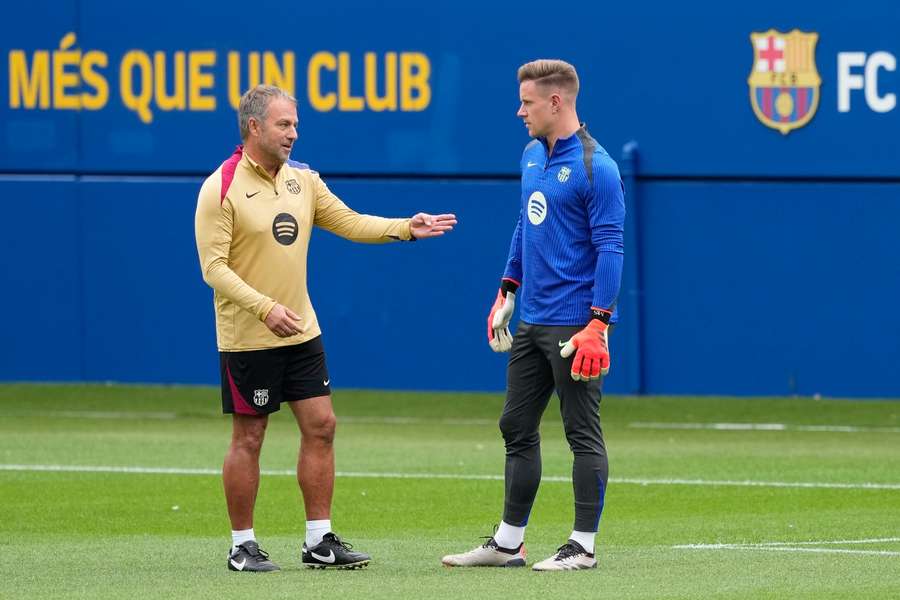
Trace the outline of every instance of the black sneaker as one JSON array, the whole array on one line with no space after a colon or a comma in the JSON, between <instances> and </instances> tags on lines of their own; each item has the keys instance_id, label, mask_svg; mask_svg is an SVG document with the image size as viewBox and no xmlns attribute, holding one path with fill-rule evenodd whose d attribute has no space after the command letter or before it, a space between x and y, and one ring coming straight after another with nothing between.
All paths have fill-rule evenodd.
<instances>
[{"instance_id":1,"label":"black sneaker","mask_svg":"<svg viewBox=\"0 0 900 600\"><path fill-rule=\"evenodd\" d=\"M227 566L229 570L233 571L254 572L261 572L278 571L281 569L277 565L268 559L268 554L260 549L256 541L249 541L243 543L232 549L229 554Z\"/></svg>"},{"instance_id":2,"label":"black sneaker","mask_svg":"<svg viewBox=\"0 0 900 600\"><path fill-rule=\"evenodd\" d=\"M302 563L310 568L318 568L353 569L365 567L370 561L370 556L364 553L353 552L350 544L342 541L338 536L330 532L324 535L322 542L310 548L304 543L302 547Z\"/></svg>"}]
</instances>

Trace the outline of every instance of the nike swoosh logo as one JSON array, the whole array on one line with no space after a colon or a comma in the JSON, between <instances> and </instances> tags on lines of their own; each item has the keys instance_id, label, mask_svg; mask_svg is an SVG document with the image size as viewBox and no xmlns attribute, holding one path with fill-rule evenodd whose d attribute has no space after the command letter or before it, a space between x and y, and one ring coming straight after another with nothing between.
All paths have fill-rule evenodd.
<instances>
[{"instance_id":1,"label":"nike swoosh logo","mask_svg":"<svg viewBox=\"0 0 900 600\"><path fill-rule=\"evenodd\" d=\"M231 565L239 571L242 571L246 563L246 559L243 560L239 563L233 559L230 559L230 561Z\"/></svg>"},{"instance_id":2,"label":"nike swoosh logo","mask_svg":"<svg viewBox=\"0 0 900 600\"><path fill-rule=\"evenodd\" d=\"M532 162L529 161L527 164L527 168L528 168L539 165L537 164L539 163Z\"/></svg>"},{"instance_id":3,"label":"nike swoosh logo","mask_svg":"<svg viewBox=\"0 0 900 600\"><path fill-rule=\"evenodd\" d=\"M329 564L334 563L336 559L334 552L330 550L328 555L326 556L319 555L315 552L311 552L311 556L316 559Z\"/></svg>"},{"instance_id":4,"label":"nike swoosh logo","mask_svg":"<svg viewBox=\"0 0 900 600\"><path fill-rule=\"evenodd\" d=\"M328 386L330 382L330 379L327 379L323 380L323 385Z\"/></svg>"},{"instance_id":5,"label":"nike swoosh logo","mask_svg":"<svg viewBox=\"0 0 900 600\"><path fill-rule=\"evenodd\" d=\"M569 342L567 341L559 341L558 343L559 347L563 347Z\"/></svg>"},{"instance_id":6,"label":"nike swoosh logo","mask_svg":"<svg viewBox=\"0 0 900 600\"><path fill-rule=\"evenodd\" d=\"M257 191L252 194L248 193L245 194L248 199L251 198L260 193L260 191Z\"/></svg>"}]
</instances>

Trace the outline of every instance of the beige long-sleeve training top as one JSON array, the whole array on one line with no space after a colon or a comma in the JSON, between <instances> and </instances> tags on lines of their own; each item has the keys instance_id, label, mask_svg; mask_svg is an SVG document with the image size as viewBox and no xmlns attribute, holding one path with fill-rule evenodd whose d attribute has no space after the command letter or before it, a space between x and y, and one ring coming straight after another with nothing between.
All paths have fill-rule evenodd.
<instances>
[{"instance_id":1,"label":"beige long-sleeve training top","mask_svg":"<svg viewBox=\"0 0 900 600\"><path fill-rule=\"evenodd\" d=\"M195 232L203 279L214 289L217 341L219 351L238 351L273 348L301 343L320 335L321 331L307 289L307 253L313 224L353 241L376 243L411 239L408 219L390 219L356 213L330 191L317 172L300 163L289 161L282 166L274 179L240 148L206 179L200 190L195 218ZM300 314L302 333L280 339L262 322L277 302Z\"/></svg>"}]
</instances>

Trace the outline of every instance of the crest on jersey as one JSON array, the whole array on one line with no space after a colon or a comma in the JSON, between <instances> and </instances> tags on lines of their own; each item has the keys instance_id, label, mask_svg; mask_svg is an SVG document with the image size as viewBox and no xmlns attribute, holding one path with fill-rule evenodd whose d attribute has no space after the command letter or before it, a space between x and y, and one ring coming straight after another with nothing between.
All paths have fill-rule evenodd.
<instances>
[{"instance_id":1,"label":"crest on jersey","mask_svg":"<svg viewBox=\"0 0 900 600\"><path fill-rule=\"evenodd\" d=\"M805 125L813 118L819 103L821 80L815 64L815 49L818 39L818 33L801 31L797 29L784 33L771 29L764 32L753 32L750 36L754 54L754 62L748 80L751 105L756 116L765 125L786 134Z\"/></svg>"},{"instance_id":2,"label":"crest on jersey","mask_svg":"<svg viewBox=\"0 0 900 600\"><path fill-rule=\"evenodd\" d=\"M563 183L567 181L571 172L571 168L563 166L560 170L557 176L559 182Z\"/></svg>"},{"instance_id":3,"label":"crest on jersey","mask_svg":"<svg viewBox=\"0 0 900 600\"><path fill-rule=\"evenodd\" d=\"M295 194L299 194L301 190L299 183L295 179L291 178L293 179L288 179L285 183L287 188L290 193Z\"/></svg>"},{"instance_id":4,"label":"crest on jersey","mask_svg":"<svg viewBox=\"0 0 900 600\"><path fill-rule=\"evenodd\" d=\"M269 400L269 389L254 389L253 402L258 406L263 406L267 404Z\"/></svg>"}]
</instances>

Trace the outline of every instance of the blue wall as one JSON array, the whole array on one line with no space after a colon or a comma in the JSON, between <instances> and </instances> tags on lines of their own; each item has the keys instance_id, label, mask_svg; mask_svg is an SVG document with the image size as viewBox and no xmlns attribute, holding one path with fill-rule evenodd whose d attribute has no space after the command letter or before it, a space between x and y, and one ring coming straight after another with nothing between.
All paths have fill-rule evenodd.
<instances>
[{"instance_id":1,"label":"blue wall","mask_svg":"<svg viewBox=\"0 0 900 600\"><path fill-rule=\"evenodd\" d=\"M29 225L8 231L12 252L2 263L7 289L25 293L3 294L0 309L13 316L5 329L0 378L18 380L91 380L210 383L218 377L211 290L201 280L193 234L194 203L185 199L195 197L201 180L189 178L169 179L84 177L76 183L0 181L0 209L12 222ZM334 180L330 187L358 210L404 216L418 210L438 212L451 205L462 222L456 232L439 240L373 246L352 243L317 229L311 241L309 287L324 333L334 384L339 387L498 390L504 385L504 359L491 352L484 340L484 325L505 261L509 242L506 224L516 219L516 182L445 183L361 180Z\"/></svg>"},{"instance_id":2,"label":"blue wall","mask_svg":"<svg viewBox=\"0 0 900 600\"><path fill-rule=\"evenodd\" d=\"M652 183L639 187L643 281L643 390L654 393L826 394L852 396L900 396L895 362L900 316L894 309L900 293L900 261L896 247L896 223L900 221L899 184L822 184ZM211 383L217 378L211 294L200 278L192 232L193 203L200 180L93 178L70 181L0 181L3 214L22 227L7 228L4 279L8 287L0 307L10 318L4 332L3 380L100 380ZM461 219L457 230L443 239L381 246L357 245L317 230L311 245L309 284L320 317L336 385L346 387L489 390L503 388L503 358L493 354L483 341L484 320L507 252L509 224L516 218L516 182L418 182L382 180L334 180L331 187L360 211L402 215L451 207ZM614 366L606 389L629 392L628 322L636 318L623 302L623 326L613 338Z\"/></svg>"},{"instance_id":3,"label":"blue wall","mask_svg":"<svg viewBox=\"0 0 900 600\"><path fill-rule=\"evenodd\" d=\"M657 393L715 393L731 390L746 394L820 393L835 396L900 396L900 372L897 368L900 315L894 308L900 295L900 256L896 226L900 217L900 184L847 184L651 183L640 188L643 249L646 391Z\"/></svg>"},{"instance_id":4,"label":"blue wall","mask_svg":"<svg viewBox=\"0 0 900 600\"><path fill-rule=\"evenodd\" d=\"M159 0L141 9L103 2L37 0L6 9L0 28L0 213L4 215L0 310L9 317L0 337L0 380L64 380L214 383L217 377L211 292L201 280L193 237L193 214L199 185L238 142L229 84L244 90L255 51L285 69L290 59L301 124L294 158L312 164L344 200L359 211L390 216L452 211L460 217L459 229L443 239L375 247L355 245L320 231L312 237L309 281L337 387L498 390L504 387L504 357L492 354L484 341L484 321L503 267L518 204L517 164L527 136L517 117L516 66L538 56L560 56L577 65L582 83L578 114L617 160L625 143L636 139L640 151L629 186L628 254L620 306L623 320L613 339L613 369L605 388L614 392L900 396L897 300L900 296L900 107L880 113L869 106L864 90L850 90L851 110L839 111L839 54L849 52L900 54L900 13L886 0L833 9L811 0L730 7L708 1L676 6L657 1L629 6L585 4L571 34L533 35L535 14L545 14L546 4L493 5L463 1L447 7L402 1L388 9L359 1L286 10L273 37L271 20L251 20L234 29L237 4ZM821 79L819 108L810 123L785 135L761 124L750 107L748 81L755 60L749 34L772 29L818 33L814 62ZM384 94L384 60L403 55L428 62L428 101L414 110L359 110L323 107L309 74L316 57L348 61L346 96L365 98L364 56L371 51L379 62L378 92ZM130 104L121 68L128 56L163 61L167 95L173 95L178 53L200 62L193 104L185 91L185 109L163 110L155 86L144 116ZM880 68L870 86L879 97L900 94L900 71ZM339 73L320 69L322 94L339 93ZM33 99L22 92L21 64L36 78ZM109 91L98 105L77 105L95 96L101 79ZM67 57L75 61L61 70L70 77L63 86L53 65ZM47 61L47 88L36 74L43 55ZM228 64L232 54L240 60L240 77Z\"/></svg>"}]
</instances>

